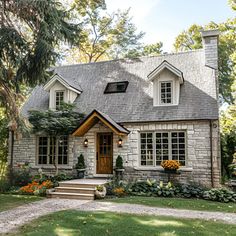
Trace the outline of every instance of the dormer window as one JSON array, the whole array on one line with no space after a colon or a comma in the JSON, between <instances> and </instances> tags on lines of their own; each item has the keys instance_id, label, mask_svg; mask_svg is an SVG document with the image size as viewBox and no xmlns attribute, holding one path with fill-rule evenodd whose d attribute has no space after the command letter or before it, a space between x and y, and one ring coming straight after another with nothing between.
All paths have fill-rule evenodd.
<instances>
[{"instance_id":1,"label":"dormer window","mask_svg":"<svg viewBox=\"0 0 236 236\"><path fill-rule=\"evenodd\" d=\"M161 104L172 104L172 81L167 81L169 82L160 82L160 98Z\"/></svg>"},{"instance_id":2,"label":"dormer window","mask_svg":"<svg viewBox=\"0 0 236 236\"><path fill-rule=\"evenodd\" d=\"M56 100L55 98L56 105L55 103L56 110L59 110L61 106L64 101L64 91L57 91L55 92L56 94Z\"/></svg>"},{"instance_id":3,"label":"dormer window","mask_svg":"<svg viewBox=\"0 0 236 236\"><path fill-rule=\"evenodd\" d=\"M151 81L153 85L153 106L175 106L179 104L180 92L180 87L184 82L183 73L178 69L167 61L163 61L158 67L151 72L148 76L149 81Z\"/></svg>"}]
</instances>

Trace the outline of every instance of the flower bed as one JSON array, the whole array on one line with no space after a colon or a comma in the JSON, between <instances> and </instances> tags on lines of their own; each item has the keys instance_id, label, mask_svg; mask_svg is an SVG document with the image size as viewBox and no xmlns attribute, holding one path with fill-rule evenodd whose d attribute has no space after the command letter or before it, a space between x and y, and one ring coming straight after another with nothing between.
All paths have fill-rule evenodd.
<instances>
[{"instance_id":1,"label":"flower bed","mask_svg":"<svg viewBox=\"0 0 236 236\"><path fill-rule=\"evenodd\" d=\"M215 188L211 189L207 189L200 186L188 185L179 185L175 186L170 182L164 184L161 180L159 183L155 180L151 180L147 179L146 181L139 181L130 183L123 181L115 181L111 182L106 185L107 191L107 195L113 196L122 197L126 195L135 196L143 196L166 197L171 197L194 198L203 199L221 202L236 202L236 193L225 188L221 188L217 189Z\"/></svg>"},{"instance_id":2,"label":"flower bed","mask_svg":"<svg viewBox=\"0 0 236 236\"><path fill-rule=\"evenodd\" d=\"M27 185L20 188L19 192L22 194L37 195L41 196L45 196L46 194L46 190L51 188L53 187L53 183L49 180L46 180L41 183L34 181L33 181Z\"/></svg>"}]
</instances>

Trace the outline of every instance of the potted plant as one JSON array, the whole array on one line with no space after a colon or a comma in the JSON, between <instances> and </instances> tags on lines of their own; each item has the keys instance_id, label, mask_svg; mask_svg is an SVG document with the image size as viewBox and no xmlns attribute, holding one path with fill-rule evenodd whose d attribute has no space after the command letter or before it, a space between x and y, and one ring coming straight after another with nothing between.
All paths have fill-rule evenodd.
<instances>
[{"instance_id":1,"label":"potted plant","mask_svg":"<svg viewBox=\"0 0 236 236\"><path fill-rule=\"evenodd\" d=\"M163 167L165 172L170 173L176 173L180 166L180 163L178 161L174 160L166 160L161 162L161 166Z\"/></svg>"},{"instance_id":2,"label":"potted plant","mask_svg":"<svg viewBox=\"0 0 236 236\"><path fill-rule=\"evenodd\" d=\"M84 158L83 154L80 154L78 157L78 161L76 165L77 175L77 176L79 179L84 178L84 175L86 168L84 160Z\"/></svg>"},{"instance_id":3,"label":"potted plant","mask_svg":"<svg viewBox=\"0 0 236 236\"><path fill-rule=\"evenodd\" d=\"M96 185L95 194L95 195L97 199L101 199L105 198L106 194L106 187L102 185L98 185L97 187Z\"/></svg>"},{"instance_id":4,"label":"potted plant","mask_svg":"<svg viewBox=\"0 0 236 236\"><path fill-rule=\"evenodd\" d=\"M118 177L122 177L124 170L123 164L123 160L121 156L119 154L116 160L115 170L117 178Z\"/></svg>"}]
</instances>

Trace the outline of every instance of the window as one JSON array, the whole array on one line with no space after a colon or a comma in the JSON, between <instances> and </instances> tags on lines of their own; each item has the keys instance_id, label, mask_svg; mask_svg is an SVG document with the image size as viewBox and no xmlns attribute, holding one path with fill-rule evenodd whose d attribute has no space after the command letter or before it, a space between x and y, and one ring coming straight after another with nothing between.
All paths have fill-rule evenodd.
<instances>
[{"instance_id":1,"label":"window","mask_svg":"<svg viewBox=\"0 0 236 236\"><path fill-rule=\"evenodd\" d=\"M62 136L58 138L54 137L39 137L38 140L38 164L53 164L55 159L55 161L58 165L63 164L65 165L68 164L68 154L67 156L68 150L68 140L67 136Z\"/></svg>"},{"instance_id":2,"label":"window","mask_svg":"<svg viewBox=\"0 0 236 236\"><path fill-rule=\"evenodd\" d=\"M64 91L56 91L56 110L58 110L61 106L64 100Z\"/></svg>"},{"instance_id":3,"label":"window","mask_svg":"<svg viewBox=\"0 0 236 236\"><path fill-rule=\"evenodd\" d=\"M161 100L160 98L161 104L172 104L172 82L168 81L170 82L163 82L159 83L161 84L160 88L161 86L161 93L160 91Z\"/></svg>"},{"instance_id":4,"label":"window","mask_svg":"<svg viewBox=\"0 0 236 236\"><path fill-rule=\"evenodd\" d=\"M129 82L127 81L124 81L120 82L116 82L108 83L106 87L104 92L105 94L110 93L121 93L126 92L127 87Z\"/></svg>"},{"instance_id":5,"label":"window","mask_svg":"<svg viewBox=\"0 0 236 236\"><path fill-rule=\"evenodd\" d=\"M141 162L141 166L156 166L160 165L163 160L175 160L179 161L182 166L185 166L186 148L186 143L185 132L181 131L167 131L165 132L142 132L140 135L140 148Z\"/></svg>"}]
</instances>

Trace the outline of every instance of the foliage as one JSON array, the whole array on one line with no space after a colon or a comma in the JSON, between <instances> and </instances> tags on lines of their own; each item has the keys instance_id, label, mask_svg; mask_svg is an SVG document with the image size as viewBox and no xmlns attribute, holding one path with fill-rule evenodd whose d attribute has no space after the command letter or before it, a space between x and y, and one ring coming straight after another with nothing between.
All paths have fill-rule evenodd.
<instances>
[{"instance_id":1,"label":"foliage","mask_svg":"<svg viewBox=\"0 0 236 236\"><path fill-rule=\"evenodd\" d=\"M9 180L7 178L4 178L0 179L0 193L4 193L9 191L11 187Z\"/></svg>"},{"instance_id":2,"label":"foliage","mask_svg":"<svg viewBox=\"0 0 236 236\"><path fill-rule=\"evenodd\" d=\"M168 182L165 186L161 180L159 186L157 186L157 194L160 198L160 196L167 197L171 197L175 196L175 190L174 186L172 186L171 182Z\"/></svg>"},{"instance_id":3,"label":"foliage","mask_svg":"<svg viewBox=\"0 0 236 236\"><path fill-rule=\"evenodd\" d=\"M34 181L33 181L27 185L20 188L19 193L24 194L34 195L45 196L46 194L46 190L51 188L53 187L53 183L49 180L46 180L41 183Z\"/></svg>"},{"instance_id":4,"label":"foliage","mask_svg":"<svg viewBox=\"0 0 236 236\"><path fill-rule=\"evenodd\" d=\"M121 197L125 196L126 194L126 192L124 188L122 187L117 187L113 189L113 192L116 196Z\"/></svg>"},{"instance_id":5,"label":"foliage","mask_svg":"<svg viewBox=\"0 0 236 236\"><path fill-rule=\"evenodd\" d=\"M236 57L235 53L236 49L236 17L219 24L212 22L205 26L193 25L187 30L178 35L175 41L174 46L177 51L183 51L202 48L202 39L201 35L200 30L207 29L219 29L221 34L219 40L219 91L221 98L221 102L232 103L233 99L232 94L232 89L235 79Z\"/></svg>"},{"instance_id":6,"label":"foliage","mask_svg":"<svg viewBox=\"0 0 236 236\"><path fill-rule=\"evenodd\" d=\"M178 161L174 160L166 160L161 162L161 166L165 169L170 170L175 170L179 169L180 165L180 163Z\"/></svg>"},{"instance_id":7,"label":"foliage","mask_svg":"<svg viewBox=\"0 0 236 236\"><path fill-rule=\"evenodd\" d=\"M129 15L129 9L122 12L119 10L110 14L106 10L106 5L104 0L93 1L87 0L75 0L73 4L74 14L77 19L81 22L80 27L81 31L78 38L76 40L76 45L69 52L69 57L66 59L73 62L95 62L101 60L123 57L131 50L136 48L141 45L140 41L145 33L141 32L137 32L136 26L132 23L132 19Z\"/></svg>"},{"instance_id":8,"label":"foliage","mask_svg":"<svg viewBox=\"0 0 236 236\"><path fill-rule=\"evenodd\" d=\"M124 168L123 165L123 160L121 156L119 154L116 160L116 163L115 168L118 169L123 169Z\"/></svg>"},{"instance_id":9,"label":"foliage","mask_svg":"<svg viewBox=\"0 0 236 236\"><path fill-rule=\"evenodd\" d=\"M50 110L42 111L29 111L29 120L30 122L33 126L33 133L40 133L42 132L51 136L54 136L65 135L69 134L78 127L79 124L84 117L84 115L74 110L76 108L74 104L70 104L64 103L60 108L59 110L55 111Z\"/></svg>"},{"instance_id":10,"label":"foliage","mask_svg":"<svg viewBox=\"0 0 236 236\"><path fill-rule=\"evenodd\" d=\"M8 127L7 129L8 122L6 117L1 109L0 110L0 165L1 167L1 163L6 162L7 160L8 147L7 145L8 131Z\"/></svg>"},{"instance_id":11,"label":"foliage","mask_svg":"<svg viewBox=\"0 0 236 236\"><path fill-rule=\"evenodd\" d=\"M203 194L205 190L206 189L200 186L194 185L182 184L184 185L181 185L177 186L175 191L177 196L183 197L186 198L202 198L203 196Z\"/></svg>"},{"instance_id":12,"label":"foliage","mask_svg":"<svg viewBox=\"0 0 236 236\"><path fill-rule=\"evenodd\" d=\"M220 189L214 189L214 188L204 192L203 197L205 199L214 201L225 202L236 202L236 193L227 189L222 188Z\"/></svg>"},{"instance_id":13,"label":"foliage","mask_svg":"<svg viewBox=\"0 0 236 236\"><path fill-rule=\"evenodd\" d=\"M228 178L232 176L232 169L229 168L229 165L231 165L233 161L233 156L235 152L236 142L236 122L235 124L236 118L236 106L235 104L228 107L227 110L221 113L220 125L221 129L221 158L222 164L221 162L222 172L224 176L225 174Z\"/></svg>"},{"instance_id":14,"label":"foliage","mask_svg":"<svg viewBox=\"0 0 236 236\"><path fill-rule=\"evenodd\" d=\"M41 184L45 181L50 181L52 182L54 187L60 186L59 185L59 183L57 182L69 180L73 179L73 176L72 175L68 175L64 173L59 173L58 175L50 176L44 174L40 175L36 175L33 177L33 181L35 181L39 183L40 184Z\"/></svg>"},{"instance_id":15,"label":"foliage","mask_svg":"<svg viewBox=\"0 0 236 236\"><path fill-rule=\"evenodd\" d=\"M100 192L104 191L103 190L103 186L102 185L98 185L97 187L96 185L96 190Z\"/></svg>"},{"instance_id":16,"label":"foliage","mask_svg":"<svg viewBox=\"0 0 236 236\"><path fill-rule=\"evenodd\" d=\"M25 165L18 165L18 168L13 170L12 176L13 180L12 182L12 186L16 186L20 187L26 185L32 181L32 176L30 172L30 168L29 166L24 164Z\"/></svg>"},{"instance_id":17,"label":"foliage","mask_svg":"<svg viewBox=\"0 0 236 236\"><path fill-rule=\"evenodd\" d=\"M44 1L26 1L20 0L5 1L0 1L0 8L4 14L1 14L0 25L0 105L4 107L9 121L11 120L12 128L17 129L21 120L19 108L24 98L20 92L22 85L27 86L34 86L39 83L45 82L48 78L50 73L47 69L54 65L59 56L55 51L55 47L59 45L63 40L69 43L74 43L74 38L79 31L79 26L68 22L70 14L63 6L60 2L52 0Z\"/></svg>"},{"instance_id":18,"label":"foliage","mask_svg":"<svg viewBox=\"0 0 236 236\"><path fill-rule=\"evenodd\" d=\"M190 198L211 200L215 201L224 202L236 202L236 193L231 191L227 189L208 189L197 185L183 184L174 186L170 181L166 185L161 180L158 184L157 181L153 179L148 179L146 180L138 181L134 182L114 181L111 182L106 185L107 191L107 195L123 196L126 195L134 196L151 197L173 197ZM119 195L119 191L122 193Z\"/></svg>"},{"instance_id":19,"label":"foliage","mask_svg":"<svg viewBox=\"0 0 236 236\"><path fill-rule=\"evenodd\" d=\"M76 165L76 169L85 169L86 167L84 159L84 155L82 154L81 153L78 157L78 161Z\"/></svg>"}]
</instances>

